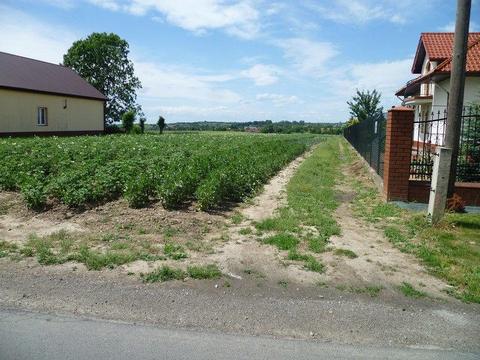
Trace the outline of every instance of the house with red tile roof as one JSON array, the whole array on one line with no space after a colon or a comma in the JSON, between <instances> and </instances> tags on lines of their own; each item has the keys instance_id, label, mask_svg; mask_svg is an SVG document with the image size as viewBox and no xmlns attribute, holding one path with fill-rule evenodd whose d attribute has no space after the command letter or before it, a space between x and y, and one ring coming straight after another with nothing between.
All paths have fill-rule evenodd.
<instances>
[{"instance_id":1,"label":"house with red tile roof","mask_svg":"<svg viewBox=\"0 0 480 360\"><path fill-rule=\"evenodd\" d=\"M0 136L51 135L98 134L104 132L104 112L106 97L71 69L63 66L6 53L0 51Z\"/></svg>"},{"instance_id":2,"label":"house with red tile roof","mask_svg":"<svg viewBox=\"0 0 480 360\"><path fill-rule=\"evenodd\" d=\"M403 105L412 106L416 109L417 115L444 112L447 106L450 86L450 76L452 61L454 33L422 33L420 37L412 67L412 74L420 74L396 92L397 97L401 97ZM469 33L466 69L466 78L464 96L464 105L467 106L474 102L480 102L480 32Z\"/></svg>"}]
</instances>

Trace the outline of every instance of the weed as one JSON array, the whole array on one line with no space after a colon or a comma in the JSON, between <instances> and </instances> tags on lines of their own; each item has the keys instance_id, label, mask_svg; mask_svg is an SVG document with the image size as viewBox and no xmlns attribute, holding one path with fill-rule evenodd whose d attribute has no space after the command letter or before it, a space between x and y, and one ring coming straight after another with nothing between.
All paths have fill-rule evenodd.
<instances>
[{"instance_id":1,"label":"weed","mask_svg":"<svg viewBox=\"0 0 480 360\"><path fill-rule=\"evenodd\" d=\"M383 286L366 286L363 288L358 288L354 290L355 292L360 293L365 293L369 295L371 297L377 297L383 289Z\"/></svg>"},{"instance_id":2,"label":"weed","mask_svg":"<svg viewBox=\"0 0 480 360\"><path fill-rule=\"evenodd\" d=\"M308 270L319 273L323 273L325 270L325 269L324 265L317 260L312 256L308 256L308 258L305 262L305 268Z\"/></svg>"},{"instance_id":3,"label":"weed","mask_svg":"<svg viewBox=\"0 0 480 360\"><path fill-rule=\"evenodd\" d=\"M346 249L335 249L334 252L335 255L349 257L347 258L353 259L358 257L358 255L354 252L352 250Z\"/></svg>"},{"instance_id":4,"label":"weed","mask_svg":"<svg viewBox=\"0 0 480 360\"><path fill-rule=\"evenodd\" d=\"M415 289L410 283L406 282L402 282L401 286L399 286L399 289L405 296L415 298L420 298L425 297L428 295L426 293Z\"/></svg>"},{"instance_id":5,"label":"weed","mask_svg":"<svg viewBox=\"0 0 480 360\"><path fill-rule=\"evenodd\" d=\"M307 261L309 257L308 255L302 254L299 253L296 248L291 248L293 249L290 249L287 256L287 260L298 261Z\"/></svg>"},{"instance_id":6,"label":"weed","mask_svg":"<svg viewBox=\"0 0 480 360\"><path fill-rule=\"evenodd\" d=\"M183 259L188 257L188 256L185 252L184 248L180 245L169 243L165 244L165 245L163 250L165 255L170 258L174 260L178 260Z\"/></svg>"},{"instance_id":7,"label":"weed","mask_svg":"<svg viewBox=\"0 0 480 360\"><path fill-rule=\"evenodd\" d=\"M299 241L297 238L289 234L282 233L280 234L274 235L264 239L264 243L276 246L278 248L281 250L289 250L294 248L298 245Z\"/></svg>"},{"instance_id":8,"label":"weed","mask_svg":"<svg viewBox=\"0 0 480 360\"><path fill-rule=\"evenodd\" d=\"M239 230L239 234L242 235L248 235L252 233L252 229L248 227L247 228L243 228Z\"/></svg>"},{"instance_id":9,"label":"weed","mask_svg":"<svg viewBox=\"0 0 480 360\"><path fill-rule=\"evenodd\" d=\"M151 272L146 274L142 274L141 276L144 282L151 283L160 281L163 282L173 280L181 280L186 277L186 273L180 269L175 269L164 265L164 266L158 268Z\"/></svg>"},{"instance_id":10,"label":"weed","mask_svg":"<svg viewBox=\"0 0 480 360\"><path fill-rule=\"evenodd\" d=\"M278 280L278 285L284 288L287 288L288 286L288 282L284 280L280 280L279 282Z\"/></svg>"},{"instance_id":11,"label":"weed","mask_svg":"<svg viewBox=\"0 0 480 360\"><path fill-rule=\"evenodd\" d=\"M218 278L221 276L221 272L217 265L213 264L208 264L210 265L200 266L191 266L187 267L187 272L190 277L194 279L209 279Z\"/></svg>"},{"instance_id":12,"label":"weed","mask_svg":"<svg viewBox=\"0 0 480 360\"><path fill-rule=\"evenodd\" d=\"M237 225L241 223L243 220L243 215L241 213L237 212L236 212L232 215L231 219L232 223Z\"/></svg>"}]
</instances>

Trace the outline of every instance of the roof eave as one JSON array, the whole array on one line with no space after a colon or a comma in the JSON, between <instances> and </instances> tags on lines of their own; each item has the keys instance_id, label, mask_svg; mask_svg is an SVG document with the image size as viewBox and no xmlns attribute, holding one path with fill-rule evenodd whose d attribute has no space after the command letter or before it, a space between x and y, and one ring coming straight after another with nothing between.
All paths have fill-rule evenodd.
<instances>
[{"instance_id":1,"label":"roof eave","mask_svg":"<svg viewBox=\"0 0 480 360\"><path fill-rule=\"evenodd\" d=\"M72 94L56 92L47 91L32 89L16 87L1 85L0 84L0 89L5 89L19 91L23 92L38 93L52 95L68 97L81 98L85 99L103 101L107 101L107 99L104 95L96 97L90 96L79 95L77 94Z\"/></svg>"}]
</instances>

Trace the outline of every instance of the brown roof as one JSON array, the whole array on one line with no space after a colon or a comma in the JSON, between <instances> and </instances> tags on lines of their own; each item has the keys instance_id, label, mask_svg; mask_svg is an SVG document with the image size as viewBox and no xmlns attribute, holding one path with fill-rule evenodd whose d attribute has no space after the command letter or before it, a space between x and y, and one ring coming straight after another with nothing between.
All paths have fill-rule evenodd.
<instances>
[{"instance_id":1,"label":"brown roof","mask_svg":"<svg viewBox=\"0 0 480 360\"><path fill-rule=\"evenodd\" d=\"M430 60L436 60L441 62L436 67L429 72L410 81L403 87L396 92L397 96L404 96L407 90L409 93L414 90L422 83L428 81L433 77L440 76L443 78L449 75L451 71L453 46L453 33L421 33L420 43L425 45L424 49L428 54ZM480 33L469 33L466 66L465 70L467 74L476 75L480 75ZM419 45L412 70L413 73L419 60L419 54L423 45ZM433 53L434 59L429 55ZM423 63L423 56L420 61ZM445 56L443 59L441 56ZM448 46L449 48L447 53Z\"/></svg>"},{"instance_id":2,"label":"brown roof","mask_svg":"<svg viewBox=\"0 0 480 360\"><path fill-rule=\"evenodd\" d=\"M7 88L30 91L94 99L103 100L107 98L99 91L71 69L63 66L32 59L2 52L0 52L0 87Z\"/></svg>"},{"instance_id":3,"label":"brown roof","mask_svg":"<svg viewBox=\"0 0 480 360\"><path fill-rule=\"evenodd\" d=\"M412 73L421 73L424 57L426 56L430 59L428 60L441 62L451 57L452 53L454 38L454 32L446 33L437 32L433 33L431 32L421 34L417 48L415 57L412 68ZM480 39L480 32L470 32L468 40L468 47Z\"/></svg>"}]
</instances>

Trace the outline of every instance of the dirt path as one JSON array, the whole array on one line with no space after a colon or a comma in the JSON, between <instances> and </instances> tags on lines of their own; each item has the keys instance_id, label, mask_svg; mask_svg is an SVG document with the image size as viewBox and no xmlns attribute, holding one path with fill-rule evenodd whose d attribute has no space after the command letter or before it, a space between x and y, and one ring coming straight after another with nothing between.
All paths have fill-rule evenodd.
<instances>
[{"instance_id":1,"label":"dirt path","mask_svg":"<svg viewBox=\"0 0 480 360\"><path fill-rule=\"evenodd\" d=\"M266 184L262 192L247 205L239 209L242 219L241 223L230 227L228 231L229 241L215 249L215 254L209 258L218 263L224 272L234 278L241 279L247 273L261 279L268 277L272 282L282 281L312 284L319 279L321 275L303 270L300 266L292 265L287 267L282 265L283 257L274 247L263 245L255 234L254 223L273 217L278 209L286 204L286 187L289 181L303 161L311 155L314 149L312 149L293 161ZM240 234L248 228L251 234Z\"/></svg>"},{"instance_id":2,"label":"dirt path","mask_svg":"<svg viewBox=\"0 0 480 360\"><path fill-rule=\"evenodd\" d=\"M385 239L383 231L355 216L352 209L352 200L355 195L351 179L358 179L372 186L372 181L369 177L367 171L361 161L357 159L352 166L343 166L342 170L345 180L337 184L336 188L341 195L342 201L335 213L335 218L341 226L342 231L340 236L333 236L330 240L332 248L349 249L359 256L353 259L343 256L334 256L332 251L325 253L323 258L327 266L327 274L330 282L340 285L350 285L382 286L388 290L392 290L403 282L409 282L416 288L424 290L430 295L443 298L447 298L445 291L449 286L441 280L430 275L414 256L402 252L396 248ZM344 145L340 142L342 157L345 151Z\"/></svg>"}]
</instances>

